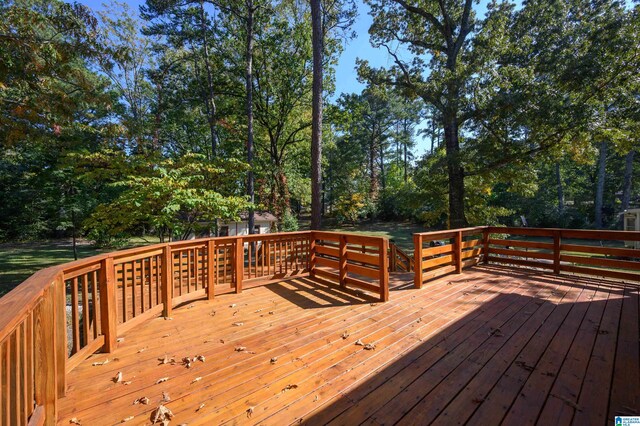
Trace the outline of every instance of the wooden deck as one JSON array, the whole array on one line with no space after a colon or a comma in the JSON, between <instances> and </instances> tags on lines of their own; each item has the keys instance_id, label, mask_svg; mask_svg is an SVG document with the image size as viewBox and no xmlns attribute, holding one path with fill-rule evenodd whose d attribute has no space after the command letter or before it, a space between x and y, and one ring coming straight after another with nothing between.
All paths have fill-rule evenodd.
<instances>
[{"instance_id":1,"label":"wooden deck","mask_svg":"<svg viewBox=\"0 0 640 426\"><path fill-rule=\"evenodd\" d=\"M151 415L166 394L171 401L162 403L175 414L170 424L206 425L224 423L280 425L294 423L350 425L357 424L544 424L612 424L614 414L640 415L639 287L495 266L475 266L461 275L451 275L427 284L419 290L413 288L412 275L392 275L390 301L385 304L305 277L245 290L242 294L224 294L211 301L194 301L173 310L172 319L155 318L123 334L114 353L92 355L67 375L67 396L58 400L59 424L67 426L73 417L83 425L111 425L129 418L126 424L151 424ZM187 368L181 359L201 355L206 358ZM147 397L150 404L133 404L136 399ZM369 351L355 342L376 344ZM111 380L121 371L123 384ZM165 356L177 363L161 363ZM106 365L91 365L109 359Z\"/></svg>"}]
</instances>

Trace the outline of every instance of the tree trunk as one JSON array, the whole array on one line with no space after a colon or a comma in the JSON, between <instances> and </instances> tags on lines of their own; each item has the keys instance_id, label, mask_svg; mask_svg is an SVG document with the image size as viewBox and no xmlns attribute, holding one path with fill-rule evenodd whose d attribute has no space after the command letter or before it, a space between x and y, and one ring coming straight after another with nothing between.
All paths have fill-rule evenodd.
<instances>
[{"instance_id":1,"label":"tree trunk","mask_svg":"<svg viewBox=\"0 0 640 426\"><path fill-rule=\"evenodd\" d=\"M378 178L375 161L376 157L375 142L375 130L370 138L369 149L369 158L370 180L370 194L371 199L376 199L378 192Z\"/></svg>"},{"instance_id":2,"label":"tree trunk","mask_svg":"<svg viewBox=\"0 0 640 426\"><path fill-rule=\"evenodd\" d=\"M444 131L449 187L449 227L452 229L466 227L468 223L465 216L464 191L464 171L461 163L459 141L459 129L457 119L454 114L449 114L444 117Z\"/></svg>"},{"instance_id":3,"label":"tree trunk","mask_svg":"<svg viewBox=\"0 0 640 426\"><path fill-rule=\"evenodd\" d=\"M255 200L254 189L254 176L253 167L254 145L253 116L253 82L252 65L254 44L253 25L254 15L253 0L246 0L247 10L246 31L247 29L246 52L246 101L247 123L248 136L247 141L247 159L249 166L247 181L247 194L252 205L248 211L248 233L253 235L254 231L255 221L253 204Z\"/></svg>"},{"instance_id":4,"label":"tree trunk","mask_svg":"<svg viewBox=\"0 0 640 426\"><path fill-rule=\"evenodd\" d=\"M200 13L203 48L205 67L207 75L207 87L208 91L207 96L206 106L208 114L208 121L211 139L212 159L216 157L217 145L217 137L215 127L215 123L216 107L214 97L213 81L208 47L207 28L205 19L206 19L204 8L204 2L200 0Z\"/></svg>"},{"instance_id":5,"label":"tree trunk","mask_svg":"<svg viewBox=\"0 0 640 426\"><path fill-rule=\"evenodd\" d=\"M404 123L404 131L403 129L405 139L404 140L403 149L404 147L404 179L405 185L408 181L408 152L409 134L407 126L407 121L405 118Z\"/></svg>"},{"instance_id":6,"label":"tree trunk","mask_svg":"<svg viewBox=\"0 0 640 426\"><path fill-rule=\"evenodd\" d=\"M607 141L602 141L599 146L599 154L598 163L597 178L595 200L595 227L600 230L603 226L602 214L603 200L606 169L607 149Z\"/></svg>"},{"instance_id":7,"label":"tree trunk","mask_svg":"<svg viewBox=\"0 0 640 426\"><path fill-rule=\"evenodd\" d=\"M555 172L557 184L558 207L558 212L560 217L563 215L565 202L564 199L563 185L561 175L560 163L556 161L555 166Z\"/></svg>"},{"instance_id":8,"label":"tree trunk","mask_svg":"<svg viewBox=\"0 0 640 426\"><path fill-rule=\"evenodd\" d=\"M323 74L323 36L321 2L320 0L311 0L312 32L313 64L312 101L312 127L311 160L312 174L311 179L312 191L311 214L311 228L316 230L321 228L322 213L321 194L321 182L322 176L321 172L322 144Z\"/></svg>"},{"instance_id":9,"label":"tree trunk","mask_svg":"<svg viewBox=\"0 0 640 426\"><path fill-rule=\"evenodd\" d=\"M621 208L623 212L628 209L630 204L632 184L633 170L635 151L631 150L625 157L625 167L623 180L622 191ZM621 215L621 220L623 220L623 215Z\"/></svg>"}]
</instances>

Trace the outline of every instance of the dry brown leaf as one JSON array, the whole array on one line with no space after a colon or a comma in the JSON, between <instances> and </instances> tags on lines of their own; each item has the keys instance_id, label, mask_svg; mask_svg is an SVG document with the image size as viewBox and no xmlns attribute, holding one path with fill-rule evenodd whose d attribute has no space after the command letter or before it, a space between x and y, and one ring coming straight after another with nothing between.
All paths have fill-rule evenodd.
<instances>
[{"instance_id":1,"label":"dry brown leaf","mask_svg":"<svg viewBox=\"0 0 640 426\"><path fill-rule=\"evenodd\" d=\"M203 407L204 409L205 403L202 403L196 410L196 412L199 412Z\"/></svg>"},{"instance_id":2,"label":"dry brown leaf","mask_svg":"<svg viewBox=\"0 0 640 426\"><path fill-rule=\"evenodd\" d=\"M315 395L313 402L317 402L319 400L319 396L317 395Z\"/></svg>"},{"instance_id":3,"label":"dry brown leaf","mask_svg":"<svg viewBox=\"0 0 640 426\"><path fill-rule=\"evenodd\" d=\"M125 340L124 337L119 337L121 338L117 338L116 341L118 343L123 342Z\"/></svg>"},{"instance_id":4,"label":"dry brown leaf","mask_svg":"<svg viewBox=\"0 0 640 426\"><path fill-rule=\"evenodd\" d=\"M70 425L71 424L74 424L80 426L81 426L81 425L80 421L76 418L75 417L69 420Z\"/></svg>"},{"instance_id":5,"label":"dry brown leaf","mask_svg":"<svg viewBox=\"0 0 640 426\"><path fill-rule=\"evenodd\" d=\"M365 344L364 349L367 350L375 350L376 348L375 344L369 343L367 344Z\"/></svg>"},{"instance_id":6,"label":"dry brown leaf","mask_svg":"<svg viewBox=\"0 0 640 426\"><path fill-rule=\"evenodd\" d=\"M203 378L201 377L197 377L190 383L192 384L197 382L201 380Z\"/></svg>"},{"instance_id":7,"label":"dry brown leaf","mask_svg":"<svg viewBox=\"0 0 640 426\"><path fill-rule=\"evenodd\" d=\"M224 344L225 343L224 339L219 339L219 343Z\"/></svg>"},{"instance_id":8,"label":"dry brown leaf","mask_svg":"<svg viewBox=\"0 0 640 426\"><path fill-rule=\"evenodd\" d=\"M273 364L275 364L277 362L278 358L279 357L273 357L270 359L270 363Z\"/></svg>"},{"instance_id":9,"label":"dry brown leaf","mask_svg":"<svg viewBox=\"0 0 640 426\"><path fill-rule=\"evenodd\" d=\"M297 389L298 387L298 385L294 384L289 384L283 388L281 392L285 392L292 389Z\"/></svg>"},{"instance_id":10,"label":"dry brown leaf","mask_svg":"<svg viewBox=\"0 0 640 426\"><path fill-rule=\"evenodd\" d=\"M151 418L153 424L161 422L167 425L169 420L173 419L173 414L171 410L164 406L165 405L160 404L156 409L153 414Z\"/></svg>"},{"instance_id":11,"label":"dry brown leaf","mask_svg":"<svg viewBox=\"0 0 640 426\"><path fill-rule=\"evenodd\" d=\"M128 417L127 417L121 420L121 423L124 423L134 419L134 416L130 416Z\"/></svg>"},{"instance_id":12,"label":"dry brown leaf","mask_svg":"<svg viewBox=\"0 0 640 426\"><path fill-rule=\"evenodd\" d=\"M123 383L123 385L129 385L133 382L131 381L125 381L121 383Z\"/></svg>"},{"instance_id":13,"label":"dry brown leaf","mask_svg":"<svg viewBox=\"0 0 640 426\"><path fill-rule=\"evenodd\" d=\"M212 311L209 315L213 317L216 315L216 311Z\"/></svg>"},{"instance_id":14,"label":"dry brown leaf","mask_svg":"<svg viewBox=\"0 0 640 426\"><path fill-rule=\"evenodd\" d=\"M144 397L136 398L138 399L134 400L133 405L143 404L144 405L148 405L150 401L145 395Z\"/></svg>"},{"instance_id":15,"label":"dry brown leaf","mask_svg":"<svg viewBox=\"0 0 640 426\"><path fill-rule=\"evenodd\" d=\"M96 362L92 363L92 366L99 366L104 365L108 363L109 363L109 359L105 359L104 361L100 362Z\"/></svg>"},{"instance_id":16,"label":"dry brown leaf","mask_svg":"<svg viewBox=\"0 0 640 426\"><path fill-rule=\"evenodd\" d=\"M365 342L364 344L361 339L358 339L355 343L355 345L361 346L365 346Z\"/></svg>"},{"instance_id":17,"label":"dry brown leaf","mask_svg":"<svg viewBox=\"0 0 640 426\"><path fill-rule=\"evenodd\" d=\"M184 357L182 360L183 364L187 367L185 368L191 368L192 362L190 358L188 357Z\"/></svg>"},{"instance_id":18,"label":"dry brown leaf","mask_svg":"<svg viewBox=\"0 0 640 426\"><path fill-rule=\"evenodd\" d=\"M188 306L188 309L194 308L195 306L196 305L192 304Z\"/></svg>"},{"instance_id":19,"label":"dry brown leaf","mask_svg":"<svg viewBox=\"0 0 640 426\"><path fill-rule=\"evenodd\" d=\"M205 361L205 356L203 355L197 355L195 359L200 361L204 363Z\"/></svg>"},{"instance_id":20,"label":"dry brown leaf","mask_svg":"<svg viewBox=\"0 0 640 426\"><path fill-rule=\"evenodd\" d=\"M166 355L162 358L158 358L158 360L160 363L160 365L169 364L169 363L174 364L175 362L175 358L170 358Z\"/></svg>"},{"instance_id":21,"label":"dry brown leaf","mask_svg":"<svg viewBox=\"0 0 640 426\"><path fill-rule=\"evenodd\" d=\"M231 325L236 326L242 326L245 324L242 322L235 322Z\"/></svg>"},{"instance_id":22,"label":"dry brown leaf","mask_svg":"<svg viewBox=\"0 0 640 426\"><path fill-rule=\"evenodd\" d=\"M163 391L162 394L162 402L169 402L171 399L169 393L165 391Z\"/></svg>"},{"instance_id":23,"label":"dry brown leaf","mask_svg":"<svg viewBox=\"0 0 640 426\"><path fill-rule=\"evenodd\" d=\"M241 352L246 351L246 347L242 346L238 346L237 348L236 346L234 350L237 352Z\"/></svg>"},{"instance_id":24,"label":"dry brown leaf","mask_svg":"<svg viewBox=\"0 0 640 426\"><path fill-rule=\"evenodd\" d=\"M236 316L239 312L239 310L238 310L234 311L234 312L232 316Z\"/></svg>"},{"instance_id":25,"label":"dry brown leaf","mask_svg":"<svg viewBox=\"0 0 640 426\"><path fill-rule=\"evenodd\" d=\"M112 378L113 382L118 383L122 381L123 374L121 373L123 372L118 372L116 376Z\"/></svg>"},{"instance_id":26,"label":"dry brown leaf","mask_svg":"<svg viewBox=\"0 0 640 426\"><path fill-rule=\"evenodd\" d=\"M269 315L273 315L276 313L273 311L269 311L268 313Z\"/></svg>"},{"instance_id":27,"label":"dry brown leaf","mask_svg":"<svg viewBox=\"0 0 640 426\"><path fill-rule=\"evenodd\" d=\"M246 411L248 419L249 417L250 419L254 411L254 407L253 406L249 407Z\"/></svg>"},{"instance_id":28,"label":"dry brown leaf","mask_svg":"<svg viewBox=\"0 0 640 426\"><path fill-rule=\"evenodd\" d=\"M237 306L235 303L228 306L231 308L233 308Z\"/></svg>"},{"instance_id":29,"label":"dry brown leaf","mask_svg":"<svg viewBox=\"0 0 640 426\"><path fill-rule=\"evenodd\" d=\"M137 353L141 353L145 351L147 348L145 347L146 348L142 348L137 351Z\"/></svg>"},{"instance_id":30,"label":"dry brown leaf","mask_svg":"<svg viewBox=\"0 0 640 426\"><path fill-rule=\"evenodd\" d=\"M343 340L344 339L347 339L350 335L351 334L347 331L344 331L341 336Z\"/></svg>"},{"instance_id":31,"label":"dry brown leaf","mask_svg":"<svg viewBox=\"0 0 640 426\"><path fill-rule=\"evenodd\" d=\"M171 336L171 334L169 333L164 335L163 334L162 338L166 338Z\"/></svg>"},{"instance_id":32,"label":"dry brown leaf","mask_svg":"<svg viewBox=\"0 0 640 426\"><path fill-rule=\"evenodd\" d=\"M157 384L165 382L169 380L169 377L164 377L159 379L158 379L156 383Z\"/></svg>"},{"instance_id":33,"label":"dry brown leaf","mask_svg":"<svg viewBox=\"0 0 640 426\"><path fill-rule=\"evenodd\" d=\"M173 318L171 317L164 317L164 320L173 320Z\"/></svg>"},{"instance_id":34,"label":"dry brown leaf","mask_svg":"<svg viewBox=\"0 0 640 426\"><path fill-rule=\"evenodd\" d=\"M264 309L259 309L255 311L254 312L254 313L258 313L262 311Z\"/></svg>"}]
</instances>

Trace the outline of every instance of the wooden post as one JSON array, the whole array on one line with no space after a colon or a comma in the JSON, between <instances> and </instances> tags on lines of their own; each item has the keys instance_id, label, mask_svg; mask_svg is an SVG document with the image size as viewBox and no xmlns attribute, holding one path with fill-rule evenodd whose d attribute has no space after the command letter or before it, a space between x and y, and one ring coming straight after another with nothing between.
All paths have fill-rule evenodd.
<instances>
[{"instance_id":1,"label":"wooden post","mask_svg":"<svg viewBox=\"0 0 640 426\"><path fill-rule=\"evenodd\" d=\"M314 232L310 232L309 255L309 275L312 277L316 276L315 275L316 257L316 241L315 234Z\"/></svg>"},{"instance_id":2,"label":"wooden post","mask_svg":"<svg viewBox=\"0 0 640 426\"><path fill-rule=\"evenodd\" d=\"M64 397L66 393L66 371L67 349L67 322L66 299L66 293L64 277L61 272L56 278L54 285L55 291L55 318L54 322L55 326L56 354L57 380L57 393L58 397Z\"/></svg>"},{"instance_id":3,"label":"wooden post","mask_svg":"<svg viewBox=\"0 0 640 426\"><path fill-rule=\"evenodd\" d=\"M390 244L390 252L389 267L389 271L392 272L397 272L397 266L396 261L397 253L397 249L395 244Z\"/></svg>"},{"instance_id":4,"label":"wooden post","mask_svg":"<svg viewBox=\"0 0 640 426\"><path fill-rule=\"evenodd\" d=\"M235 267L235 275L236 279L235 281L236 289L236 293L242 293L242 284L244 272L244 243L243 238L240 237L236 239Z\"/></svg>"},{"instance_id":5,"label":"wooden post","mask_svg":"<svg viewBox=\"0 0 640 426\"><path fill-rule=\"evenodd\" d=\"M488 227L483 230L483 263L488 264L489 260L488 258L489 256L489 240L490 232L489 234L489 229Z\"/></svg>"},{"instance_id":6,"label":"wooden post","mask_svg":"<svg viewBox=\"0 0 640 426\"><path fill-rule=\"evenodd\" d=\"M162 278L161 284L162 290L163 312L163 317L171 317L172 311L173 287L174 287L173 272L173 259L171 246L167 244L163 247L162 264Z\"/></svg>"},{"instance_id":7,"label":"wooden post","mask_svg":"<svg viewBox=\"0 0 640 426\"><path fill-rule=\"evenodd\" d=\"M55 337L52 327L52 319L55 318L55 294L54 283L46 289L40 302L34 310L34 345L35 349L34 360L34 366L35 386L34 393L36 405L42 406L44 410L44 424L49 425L55 425L57 414L57 379Z\"/></svg>"},{"instance_id":8,"label":"wooden post","mask_svg":"<svg viewBox=\"0 0 640 426\"><path fill-rule=\"evenodd\" d=\"M418 234L414 234L414 287L418 289L422 288L422 246L423 244L422 235Z\"/></svg>"},{"instance_id":9,"label":"wooden post","mask_svg":"<svg viewBox=\"0 0 640 426\"><path fill-rule=\"evenodd\" d=\"M347 268L347 246L346 235L342 234L339 237L339 282L340 286L344 287L346 286Z\"/></svg>"},{"instance_id":10,"label":"wooden post","mask_svg":"<svg viewBox=\"0 0 640 426\"><path fill-rule=\"evenodd\" d=\"M462 231L457 231L455 238L454 246L455 260L455 274L462 274Z\"/></svg>"},{"instance_id":11,"label":"wooden post","mask_svg":"<svg viewBox=\"0 0 640 426\"><path fill-rule=\"evenodd\" d=\"M116 285L114 277L114 266L112 256L102 260L99 278L99 282L101 325L102 333L104 336L104 345L103 350L106 352L111 352L115 349L117 334L117 313L116 306L117 302L116 297Z\"/></svg>"},{"instance_id":12,"label":"wooden post","mask_svg":"<svg viewBox=\"0 0 640 426\"><path fill-rule=\"evenodd\" d=\"M554 242L553 257L553 262L554 274L560 274L560 256L561 252L560 248L561 242L561 230L554 230L553 235Z\"/></svg>"},{"instance_id":13,"label":"wooden post","mask_svg":"<svg viewBox=\"0 0 640 426\"><path fill-rule=\"evenodd\" d=\"M207 244L207 292L208 300L213 300L215 296L215 277L217 273L216 268L216 255L215 240L210 239Z\"/></svg>"},{"instance_id":14,"label":"wooden post","mask_svg":"<svg viewBox=\"0 0 640 426\"><path fill-rule=\"evenodd\" d=\"M389 273L388 268L389 266L388 259L389 241L385 238L381 238L379 258L380 262L379 276L380 294L380 300L383 302L387 302L389 299Z\"/></svg>"}]
</instances>

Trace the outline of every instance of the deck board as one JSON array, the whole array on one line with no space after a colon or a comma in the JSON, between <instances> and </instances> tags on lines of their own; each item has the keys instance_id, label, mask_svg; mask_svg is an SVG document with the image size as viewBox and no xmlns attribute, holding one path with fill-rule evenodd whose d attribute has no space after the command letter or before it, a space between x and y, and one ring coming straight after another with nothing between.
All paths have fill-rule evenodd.
<instances>
[{"instance_id":1,"label":"deck board","mask_svg":"<svg viewBox=\"0 0 640 426\"><path fill-rule=\"evenodd\" d=\"M541 275L537 272L492 266L476 266L461 275L450 275L413 290L409 275L395 276L389 303L380 303L362 294L333 287L322 281L302 277L219 296L213 301L194 301L174 309L171 320L155 318L118 337L124 338L113 354L95 354L69 373L67 396L59 400L59 424L67 425L73 416L83 424L119 424L124 418L134 417L125 424L151 424L150 416L166 391L172 400L164 404L174 412L173 424L287 424L303 422L310 424L501 424L532 424L536 422L551 424L605 424L614 414L635 414L640 411L638 287L580 278ZM189 370L179 362L185 356L205 355L206 362L196 361ZM368 351L354 343L359 339L377 346ZM164 356L176 357L177 365L159 363ZM149 397L150 405L132 404L137 397ZM110 380L120 371L128 385ZM99 366L91 364L110 359L110 363ZM166 382L156 383L161 377L170 377ZM233 350L242 345L247 353Z\"/></svg>"}]
</instances>

